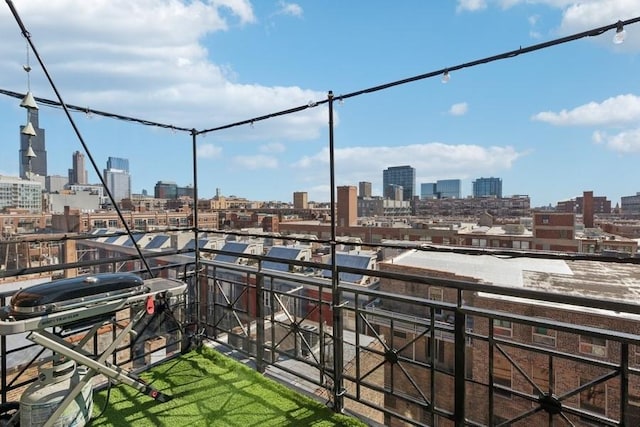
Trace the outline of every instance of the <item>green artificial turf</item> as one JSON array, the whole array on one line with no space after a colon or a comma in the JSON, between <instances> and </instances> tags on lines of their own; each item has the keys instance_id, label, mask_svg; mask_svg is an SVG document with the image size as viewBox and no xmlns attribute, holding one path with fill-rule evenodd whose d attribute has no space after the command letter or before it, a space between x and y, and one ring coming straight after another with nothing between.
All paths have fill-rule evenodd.
<instances>
[{"instance_id":1,"label":"green artificial turf","mask_svg":"<svg viewBox=\"0 0 640 427\"><path fill-rule=\"evenodd\" d=\"M91 427L120 426L172 426L236 426L240 427L267 426L366 426L359 420L335 413L321 404L265 377L249 368L206 347L193 351L155 367L141 375L147 383L164 393L173 396L167 403L159 403L129 387L121 384L111 389L108 405L103 415L91 421ZM94 394L94 418L104 406L107 390Z\"/></svg>"}]
</instances>

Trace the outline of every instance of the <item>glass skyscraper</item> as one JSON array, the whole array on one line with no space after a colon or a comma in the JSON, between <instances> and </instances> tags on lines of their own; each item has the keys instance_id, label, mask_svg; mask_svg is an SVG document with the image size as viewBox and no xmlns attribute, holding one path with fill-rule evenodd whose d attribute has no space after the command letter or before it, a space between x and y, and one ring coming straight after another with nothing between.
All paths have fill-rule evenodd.
<instances>
[{"instance_id":1,"label":"glass skyscraper","mask_svg":"<svg viewBox=\"0 0 640 427\"><path fill-rule=\"evenodd\" d=\"M393 185L402 187L403 191L403 200L408 201L412 200L415 194L416 186L415 168L407 165L403 166L396 166L387 168L383 172L383 191L386 195L389 186Z\"/></svg>"},{"instance_id":2,"label":"glass skyscraper","mask_svg":"<svg viewBox=\"0 0 640 427\"><path fill-rule=\"evenodd\" d=\"M489 177L491 178L479 178L473 181L473 197L476 198L483 197L494 196L498 198L502 198L502 182L501 178Z\"/></svg>"},{"instance_id":3,"label":"glass skyscraper","mask_svg":"<svg viewBox=\"0 0 640 427\"><path fill-rule=\"evenodd\" d=\"M457 199L461 198L461 179L448 179L446 180L438 180L436 183L436 191L440 199L449 198L455 198Z\"/></svg>"},{"instance_id":4,"label":"glass skyscraper","mask_svg":"<svg viewBox=\"0 0 640 427\"><path fill-rule=\"evenodd\" d=\"M115 202L119 202L123 199L131 197L131 178L129 174L129 159L113 157L109 157L107 163L107 167L103 172L105 182L109 191L115 200Z\"/></svg>"}]
</instances>

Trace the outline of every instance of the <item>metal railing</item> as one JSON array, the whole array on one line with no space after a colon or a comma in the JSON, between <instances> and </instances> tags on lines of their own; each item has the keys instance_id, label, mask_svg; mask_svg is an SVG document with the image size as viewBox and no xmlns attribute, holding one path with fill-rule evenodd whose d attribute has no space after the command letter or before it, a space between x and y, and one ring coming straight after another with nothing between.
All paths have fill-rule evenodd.
<instances>
[{"instance_id":1,"label":"metal railing","mask_svg":"<svg viewBox=\"0 0 640 427\"><path fill-rule=\"evenodd\" d=\"M444 426L531 425L637 425L640 418L640 306L632 301L620 302L435 277L422 273L408 273L392 264L375 271L337 266L337 273L369 277L366 285L341 282L335 299L331 279L320 273L330 270L326 264L278 259L242 253L242 265L201 258L197 265L192 252L168 250L151 258L154 274L185 279L189 285L187 294L177 310L180 327L146 336L144 342L118 349L111 362L135 370L161 355L168 358L185 348L184 334L204 338L248 358L260 372L335 406L338 399L345 410L372 423L391 425ZM2 380L0 394L3 403L12 399L35 378L35 366L47 356L36 344L12 342L13 338L2 336L0 342ZM109 270L115 266L113 259L80 261L88 273ZM263 269L265 261L288 263L298 272ZM122 267L144 275L140 265L127 260ZM74 262L69 269L51 265L52 271L67 271L79 266ZM1 305L7 305L10 292L0 295ZM202 254L215 255L223 251L199 249ZM93 342L86 346L96 350L105 343ZM151 343L159 337L165 338L159 346ZM439 294L442 300L427 298ZM342 363L335 363L337 353Z\"/></svg>"}]
</instances>

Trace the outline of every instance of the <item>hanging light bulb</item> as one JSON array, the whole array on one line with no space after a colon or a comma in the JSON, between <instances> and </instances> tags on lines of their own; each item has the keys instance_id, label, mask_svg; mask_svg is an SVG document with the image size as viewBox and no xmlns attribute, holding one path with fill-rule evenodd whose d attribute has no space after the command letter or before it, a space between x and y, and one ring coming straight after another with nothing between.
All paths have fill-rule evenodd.
<instances>
[{"instance_id":1,"label":"hanging light bulb","mask_svg":"<svg viewBox=\"0 0 640 427\"><path fill-rule=\"evenodd\" d=\"M30 159L33 158L37 157L31 145L29 145L26 155L26 157Z\"/></svg>"},{"instance_id":2,"label":"hanging light bulb","mask_svg":"<svg viewBox=\"0 0 640 427\"><path fill-rule=\"evenodd\" d=\"M26 126L25 125L21 131L21 133L24 135L31 136L35 136L37 135L31 122L29 121Z\"/></svg>"},{"instance_id":3,"label":"hanging light bulb","mask_svg":"<svg viewBox=\"0 0 640 427\"><path fill-rule=\"evenodd\" d=\"M21 107L29 109L35 109L35 110L39 109L39 108L31 92L29 90L25 95L21 103L20 104Z\"/></svg>"},{"instance_id":4,"label":"hanging light bulb","mask_svg":"<svg viewBox=\"0 0 640 427\"><path fill-rule=\"evenodd\" d=\"M448 83L450 79L449 71L447 70L446 70L443 75L441 81L444 84Z\"/></svg>"},{"instance_id":5,"label":"hanging light bulb","mask_svg":"<svg viewBox=\"0 0 640 427\"><path fill-rule=\"evenodd\" d=\"M626 37L626 31L624 28L622 21L618 21L617 23L616 32L614 35L613 39L613 43L615 44L619 44L623 43Z\"/></svg>"}]
</instances>

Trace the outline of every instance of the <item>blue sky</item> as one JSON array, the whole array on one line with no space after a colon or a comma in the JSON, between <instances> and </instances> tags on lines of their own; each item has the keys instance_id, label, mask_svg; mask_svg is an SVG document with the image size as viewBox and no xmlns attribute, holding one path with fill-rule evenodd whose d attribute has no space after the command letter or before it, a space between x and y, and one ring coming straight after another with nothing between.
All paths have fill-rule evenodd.
<instances>
[{"instance_id":1,"label":"blue sky","mask_svg":"<svg viewBox=\"0 0 640 427\"><path fill-rule=\"evenodd\" d=\"M337 96L550 40L640 15L640 0L562 0L358 1L124 0L13 0L16 7L65 102L187 128L208 129L325 99L330 89ZM620 197L640 192L637 176L640 153L640 23L627 26L624 44L612 44L613 32L524 55L454 72L446 85L434 77L335 103L336 185L357 185L361 181L371 181L374 195L382 195L382 169L409 164L416 168L417 184L444 179L461 179L463 197L471 193L471 181L480 177L502 177L504 195L528 194L536 207L579 196L587 189L618 204ZM313 201L329 201L328 122L326 103L302 112L197 137L199 197L210 198L219 187L223 194L262 200L292 201L293 191L306 191ZM174 181L181 186L193 184L191 135L75 112L73 117L101 171L109 156L129 158L134 192L150 191L158 180ZM26 42L5 3L0 8L0 88L22 93L26 91ZM83 150L61 109L40 107L40 126L46 129L49 174L66 175L74 151ZM18 175L19 128L27 116L15 98L0 96L0 139L4 155L0 157L0 174ZM31 90L37 98L56 98L32 52ZM90 182L99 180L88 164Z\"/></svg>"}]
</instances>

